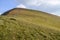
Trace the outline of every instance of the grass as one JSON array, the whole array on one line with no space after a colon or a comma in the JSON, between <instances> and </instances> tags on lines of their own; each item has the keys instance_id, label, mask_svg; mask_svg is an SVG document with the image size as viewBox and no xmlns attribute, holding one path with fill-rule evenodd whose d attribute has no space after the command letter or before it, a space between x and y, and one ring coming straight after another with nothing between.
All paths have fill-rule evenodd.
<instances>
[{"instance_id":1,"label":"grass","mask_svg":"<svg viewBox=\"0 0 60 40\"><path fill-rule=\"evenodd\" d=\"M60 24L59 26L60 22L60 17L55 16L50 14L44 13L46 12L41 12L33 10L21 9L15 9L9 12L6 13L10 13L5 15L7 16L0 16L0 40L60 40Z\"/></svg>"}]
</instances>

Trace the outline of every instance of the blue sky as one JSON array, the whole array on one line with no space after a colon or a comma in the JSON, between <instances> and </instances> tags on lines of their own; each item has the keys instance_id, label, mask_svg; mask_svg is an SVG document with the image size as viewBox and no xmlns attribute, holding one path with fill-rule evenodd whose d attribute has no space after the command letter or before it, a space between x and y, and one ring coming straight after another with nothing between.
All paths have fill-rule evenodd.
<instances>
[{"instance_id":1,"label":"blue sky","mask_svg":"<svg viewBox=\"0 0 60 40\"><path fill-rule=\"evenodd\" d=\"M56 15L60 16L60 0L0 0L0 14L4 13L4 12L16 7L19 8L25 8L32 9L39 10L50 13Z\"/></svg>"}]
</instances>

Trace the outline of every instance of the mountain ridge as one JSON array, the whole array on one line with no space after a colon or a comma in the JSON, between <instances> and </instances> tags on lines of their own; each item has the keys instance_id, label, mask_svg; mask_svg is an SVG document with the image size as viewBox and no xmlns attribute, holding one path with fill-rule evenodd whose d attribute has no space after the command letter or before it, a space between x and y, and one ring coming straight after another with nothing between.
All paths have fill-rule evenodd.
<instances>
[{"instance_id":1,"label":"mountain ridge","mask_svg":"<svg viewBox=\"0 0 60 40\"><path fill-rule=\"evenodd\" d=\"M24 8L14 8L12 9L11 9L7 11L2 14L3 15L8 12L10 11L19 9L20 10L24 10L33 11L42 12L49 15L54 15L46 12L44 12L40 10L41 11L37 10L30 9ZM55 14L54 16L56 16Z\"/></svg>"}]
</instances>

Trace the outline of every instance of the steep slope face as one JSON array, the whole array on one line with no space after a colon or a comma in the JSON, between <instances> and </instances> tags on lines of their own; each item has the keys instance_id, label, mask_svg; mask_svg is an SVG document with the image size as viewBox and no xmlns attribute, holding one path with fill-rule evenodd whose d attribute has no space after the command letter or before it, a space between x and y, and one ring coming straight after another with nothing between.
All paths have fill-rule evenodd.
<instances>
[{"instance_id":1,"label":"steep slope face","mask_svg":"<svg viewBox=\"0 0 60 40\"><path fill-rule=\"evenodd\" d=\"M0 39L3 40L60 40L60 24L59 26L60 22L60 18L56 16L43 12L34 10L31 10L19 8L16 8L11 10L7 12L6 12L3 14L1 15L7 15L5 16L1 16L0 19L0 24L1 22L0 27Z\"/></svg>"}]
</instances>

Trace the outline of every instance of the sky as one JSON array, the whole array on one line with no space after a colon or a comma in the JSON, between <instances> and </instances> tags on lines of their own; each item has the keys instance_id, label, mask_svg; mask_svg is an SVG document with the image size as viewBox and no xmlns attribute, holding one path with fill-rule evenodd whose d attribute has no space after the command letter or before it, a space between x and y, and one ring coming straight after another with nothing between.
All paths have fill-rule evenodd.
<instances>
[{"instance_id":1,"label":"sky","mask_svg":"<svg viewBox=\"0 0 60 40\"><path fill-rule=\"evenodd\" d=\"M11 9L16 8L24 8L37 10L47 12L51 14L52 14L60 16L60 0L0 0L0 14L1 14Z\"/></svg>"}]
</instances>

